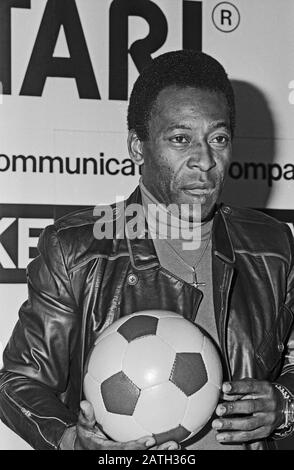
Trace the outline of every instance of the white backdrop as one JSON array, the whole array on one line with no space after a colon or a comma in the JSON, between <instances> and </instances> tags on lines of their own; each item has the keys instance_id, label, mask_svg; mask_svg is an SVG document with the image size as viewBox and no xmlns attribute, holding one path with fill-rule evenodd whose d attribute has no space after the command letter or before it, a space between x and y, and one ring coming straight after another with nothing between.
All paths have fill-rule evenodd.
<instances>
[{"instance_id":1,"label":"white backdrop","mask_svg":"<svg viewBox=\"0 0 294 470\"><path fill-rule=\"evenodd\" d=\"M139 175L128 159L126 143L126 126L127 96L138 73L138 56L130 46L149 35L154 41L152 56L186 46L200 49L216 57L226 68L236 90L238 123L234 147L234 155L224 199L228 203L264 209L294 227L294 140L293 135L294 113L294 38L293 28L294 0L232 0L228 2L213 0L136 0L19 0L17 8L9 8L0 0L0 79L3 90L0 108L0 287L2 306L0 313L0 349L6 344L16 321L18 308L26 297L25 266L36 254L35 248L40 230L62 212L72 210L71 206L89 205L113 201L116 196L126 196L136 185ZM30 447L0 423L0 449L23 449ZM114 68L125 63L127 67L126 76ZM141 44L147 56L150 42L146 41ZM128 54L118 49L123 44L133 52Z\"/></svg>"}]
</instances>

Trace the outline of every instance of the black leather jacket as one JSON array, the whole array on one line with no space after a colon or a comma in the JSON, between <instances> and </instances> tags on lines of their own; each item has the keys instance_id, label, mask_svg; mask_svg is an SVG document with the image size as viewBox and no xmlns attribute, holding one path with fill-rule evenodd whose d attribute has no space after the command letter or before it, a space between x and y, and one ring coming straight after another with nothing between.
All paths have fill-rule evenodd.
<instances>
[{"instance_id":1,"label":"black leather jacket","mask_svg":"<svg viewBox=\"0 0 294 470\"><path fill-rule=\"evenodd\" d=\"M97 220L90 209L63 218L45 229L39 241L39 256L28 265L28 279L29 297L20 310L19 318L3 356L4 367L0 374L0 418L35 449L57 449L66 428L76 423L82 391L83 368L90 348L99 332L121 316L147 308L171 310L194 320L202 294L198 289L179 279L160 267L151 239L130 239L98 240L93 237L93 227ZM259 212L220 206L214 218L212 256L214 302L216 321L224 362L224 372L227 379L252 378L281 382L294 394L294 335L292 328L294 309L293 238L287 226ZM138 187L126 203L141 202ZM268 448L268 440L252 444L251 448Z\"/></svg>"}]
</instances>

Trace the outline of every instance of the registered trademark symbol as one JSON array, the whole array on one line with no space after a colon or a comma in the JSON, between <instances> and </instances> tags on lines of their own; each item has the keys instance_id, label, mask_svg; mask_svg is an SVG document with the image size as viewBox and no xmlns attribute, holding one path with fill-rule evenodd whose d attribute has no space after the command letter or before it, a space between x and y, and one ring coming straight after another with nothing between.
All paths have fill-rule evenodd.
<instances>
[{"instance_id":1,"label":"registered trademark symbol","mask_svg":"<svg viewBox=\"0 0 294 470\"><path fill-rule=\"evenodd\" d=\"M212 19L214 24L217 29L223 32L231 32L235 30L239 26L240 22L240 14L236 6L229 2L221 2L214 7L212 14Z\"/></svg>"}]
</instances>

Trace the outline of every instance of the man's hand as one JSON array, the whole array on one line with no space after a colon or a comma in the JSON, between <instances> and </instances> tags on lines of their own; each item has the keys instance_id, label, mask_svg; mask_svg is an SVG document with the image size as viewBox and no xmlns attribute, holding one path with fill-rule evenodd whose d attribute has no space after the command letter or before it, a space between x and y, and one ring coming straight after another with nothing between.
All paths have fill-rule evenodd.
<instances>
[{"instance_id":1,"label":"man's hand","mask_svg":"<svg viewBox=\"0 0 294 470\"><path fill-rule=\"evenodd\" d=\"M92 405L87 401L82 401L80 405L81 409L78 420L77 427L77 437L75 443L75 450L144 450L148 449L157 450L162 450L166 449L173 450L178 449L178 444L173 440L157 446L153 436L146 436L137 440L130 441L123 443L116 442L108 439L108 438L98 427L96 422Z\"/></svg>"},{"instance_id":2,"label":"man's hand","mask_svg":"<svg viewBox=\"0 0 294 470\"><path fill-rule=\"evenodd\" d=\"M228 382L224 383L222 389L224 403L217 405L216 413L220 418L213 421L212 426L218 431L217 440L222 443L240 443L267 438L283 421L283 398L280 392L269 382L246 378L238 381Z\"/></svg>"}]
</instances>

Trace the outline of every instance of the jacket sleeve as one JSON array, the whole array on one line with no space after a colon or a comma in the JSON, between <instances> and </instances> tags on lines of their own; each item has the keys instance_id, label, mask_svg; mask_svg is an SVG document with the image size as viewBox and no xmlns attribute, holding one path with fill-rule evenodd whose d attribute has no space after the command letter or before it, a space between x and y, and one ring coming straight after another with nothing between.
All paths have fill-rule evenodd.
<instances>
[{"instance_id":1,"label":"jacket sleeve","mask_svg":"<svg viewBox=\"0 0 294 470\"><path fill-rule=\"evenodd\" d=\"M290 331L288 335L284 353L284 361L281 373L275 382L280 384L286 387L289 396L294 400L294 328L293 324L294 316L294 243L293 236L287 226L288 235L288 239L290 250L290 261L287 282L287 290L284 308L287 315L292 319ZM287 437L294 434L294 425L290 425L290 426L280 431L277 430L272 436L277 439Z\"/></svg>"},{"instance_id":2,"label":"jacket sleeve","mask_svg":"<svg viewBox=\"0 0 294 470\"><path fill-rule=\"evenodd\" d=\"M27 270L28 294L28 299L20 309L18 321L3 354L3 368L0 373L0 417L2 421L31 445L35 449L44 450L57 449L59 445L66 428L76 423L77 419L76 415L64 405L61 399L62 394L67 388L70 364L76 339L79 319L78 309L72 292L63 252L54 226L49 226L43 231L38 244L39 256L30 263Z\"/></svg>"},{"instance_id":3,"label":"jacket sleeve","mask_svg":"<svg viewBox=\"0 0 294 470\"><path fill-rule=\"evenodd\" d=\"M290 393L294 396L294 326L293 322L294 318L294 242L292 234L287 226L287 231L290 255L290 260L287 281L287 290L284 308L286 309L287 313L292 319L292 324L287 340L285 351L285 358L281 374L277 382L281 383L282 385L286 386Z\"/></svg>"}]
</instances>

